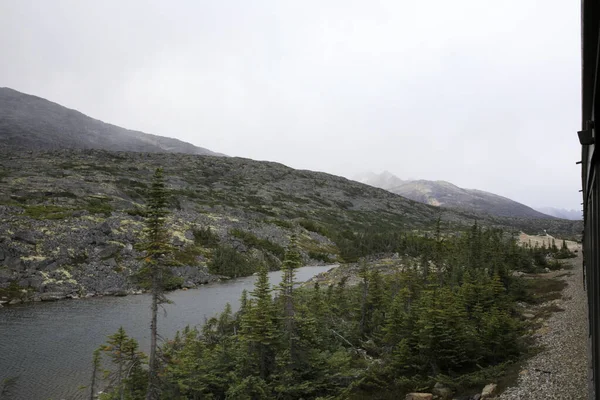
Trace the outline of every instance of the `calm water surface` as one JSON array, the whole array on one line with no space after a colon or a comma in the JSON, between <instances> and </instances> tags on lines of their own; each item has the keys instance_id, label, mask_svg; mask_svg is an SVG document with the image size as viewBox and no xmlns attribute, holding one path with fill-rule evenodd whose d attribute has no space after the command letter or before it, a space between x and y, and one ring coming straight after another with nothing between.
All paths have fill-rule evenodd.
<instances>
[{"instance_id":1,"label":"calm water surface","mask_svg":"<svg viewBox=\"0 0 600 400\"><path fill-rule=\"evenodd\" d=\"M150 298L147 294L136 296L95 298L13 306L0 309L0 380L11 377L17 377L14 400L85 399L88 391L82 391L79 386L88 384L91 374L91 359L93 351L122 325L128 334L138 340L142 350L147 352L149 344ZM169 298L175 303L164 306L168 314L159 313L159 333L168 339L187 325L201 325L204 320L222 311L226 303L230 303L236 311L242 290L252 290L255 277L247 277L203 286L197 289L169 293ZM304 281L321 272L328 271L332 266L299 268L296 272L297 280ZM271 283L278 284L281 280L281 271L268 273Z\"/></svg>"}]
</instances>

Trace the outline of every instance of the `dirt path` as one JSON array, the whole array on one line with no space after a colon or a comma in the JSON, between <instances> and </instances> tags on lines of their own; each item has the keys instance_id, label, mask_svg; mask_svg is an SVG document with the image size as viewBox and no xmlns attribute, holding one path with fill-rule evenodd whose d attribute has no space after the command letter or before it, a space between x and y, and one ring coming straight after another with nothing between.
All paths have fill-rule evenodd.
<instances>
[{"instance_id":1,"label":"dirt path","mask_svg":"<svg viewBox=\"0 0 600 400\"><path fill-rule=\"evenodd\" d=\"M579 248L579 256L569 261L573 264L573 269L569 271L570 275L561 277L568 285L563 291L561 300L557 302L558 306L565 310L553 314L538 332L538 344L544 347L543 351L526 362L523 371L521 371L517 385L508 389L497 398L501 400L512 400L517 399L538 400L583 400L588 398L587 368L588 364L587 347L588 318L587 311L587 295L584 291L581 252Z\"/></svg>"}]
</instances>

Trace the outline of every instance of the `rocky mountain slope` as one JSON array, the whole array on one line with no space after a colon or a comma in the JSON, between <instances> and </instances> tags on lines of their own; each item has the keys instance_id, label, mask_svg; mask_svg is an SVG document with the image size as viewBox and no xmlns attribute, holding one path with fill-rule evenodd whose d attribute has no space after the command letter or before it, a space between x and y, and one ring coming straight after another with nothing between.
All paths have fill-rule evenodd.
<instances>
[{"instance_id":1,"label":"rocky mountain slope","mask_svg":"<svg viewBox=\"0 0 600 400\"><path fill-rule=\"evenodd\" d=\"M381 174L366 175L362 182L372 186L379 187L413 200L430 205L460 209L478 213L485 213L498 216L524 218L552 218L552 216L535 210L532 208L502 196L479 190L461 188L449 182L444 181L410 180L403 181L387 171ZM388 183L401 181L395 186Z\"/></svg>"},{"instance_id":2,"label":"rocky mountain slope","mask_svg":"<svg viewBox=\"0 0 600 400\"><path fill-rule=\"evenodd\" d=\"M152 152L171 152L210 155L223 155L179 140L126 129L91 118L75 110L70 109L42 98L22 93L9 88L0 88L0 149L7 150L55 150L67 148L74 148L81 149L88 148L121 151Z\"/></svg>"},{"instance_id":3,"label":"rocky mountain slope","mask_svg":"<svg viewBox=\"0 0 600 400\"><path fill-rule=\"evenodd\" d=\"M583 219L581 211L574 210L572 209L570 210L562 208L546 207L540 207L536 210L545 214L559 218L571 220L581 220Z\"/></svg>"},{"instance_id":4,"label":"rocky mountain slope","mask_svg":"<svg viewBox=\"0 0 600 400\"><path fill-rule=\"evenodd\" d=\"M42 300L98 294L119 294L138 289L130 278L138 268L140 255L136 249L142 229L144 196L154 169L163 166L171 194L172 216L169 223L180 266L175 268L178 280L174 286L192 286L214 279L207 269L217 259L232 257L243 265L257 259L277 269L292 234L296 234L305 264L338 262L339 252L334 233L345 235L367 230L377 231L420 232L432 231L439 216L444 228L452 231L478 220L480 224L536 233L544 229L558 236L575 236L581 231L581 222L494 217L430 206L409 200L387 191L328 174L292 169L280 164L236 158L160 153L113 152L96 150L63 150L47 152L0 153L0 297L5 296Z\"/></svg>"},{"instance_id":5,"label":"rocky mountain slope","mask_svg":"<svg viewBox=\"0 0 600 400\"><path fill-rule=\"evenodd\" d=\"M500 216L534 218L553 218L550 216L539 212L525 205L499 195L475 189L464 189L445 181L432 181L419 180L410 182L388 190L413 200L432 205L463 209L473 211L487 213Z\"/></svg>"}]
</instances>

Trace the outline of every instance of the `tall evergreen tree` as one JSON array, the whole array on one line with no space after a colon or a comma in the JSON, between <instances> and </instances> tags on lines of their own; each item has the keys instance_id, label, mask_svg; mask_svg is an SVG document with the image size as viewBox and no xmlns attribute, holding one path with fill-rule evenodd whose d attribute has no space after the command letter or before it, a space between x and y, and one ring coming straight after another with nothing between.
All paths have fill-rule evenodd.
<instances>
[{"instance_id":1,"label":"tall evergreen tree","mask_svg":"<svg viewBox=\"0 0 600 400\"><path fill-rule=\"evenodd\" d=\"M138 351L138 344L136 340L128 336L121 326L115 334L109 336L106 345L101 346L100 350L107 354L114 367L108 372L107 377L110 379L109 386L112 390L113 399L124 400L122 399L135 400L142 399L145 394L146 375L142 367L145 358L144 354ZM94 357L94 362L100 363L99 356L95 352Z\"/></svg>"},{"instance_id":2,"label":"tall evergreen tree","mask_svg":"<svg viewBox=\"0 0 600 400\"><path fill-rule=\"evenodd\" d=\"M294 364L296 358L295 351L295 342L297 338L294 299L293 293L295 282L295 270L302 266L302 261L301 256L297 249L295 236L292 236L290 244L286 251L282 267L283 274L282 281L280 285L280 291L283 302L283 313L285 338L287 342L287 348L290 365Z\"/></svg>"},{"instance_id":3,"label":"tall evergreen tree","mask_svg":"<svg viewBox=\"0 0 600 400\"><path fill-rule=\"evenodd\" d=\"M240 338L247 346L249 359L250 364L258 363L258 372L261 379L265 379L272 373L274 357L274 346L278 339L278 335L276 323L276 314L271 294L272 290L268 278L266 266L261 266L259 270L254 290L251 293L253 299L247 302L246 309L242 316Z\"/></svg>"},{"instance_id":4,"label":"tall evergreen tree","mask_svg":"<svg viewBox=\"0 0 600 400\"><path fill-rule=\"evenodd\" d=\"M148 372L148 381L147 400L154 400L159 398L158 368L159 368L157 352L158 348L157 315L159 305L169 302L164 293L165 282L170 271L168 267L169 261L174 251L169 240L166 219L169 213L167 207L169 201L162 168L157 168L154 174L149 191L146 205L145 234L145 239L141 247L144 252L143 265L140 271L139 275L142 280L151 290L151 338Z\"/></svg>"}]
</instances>

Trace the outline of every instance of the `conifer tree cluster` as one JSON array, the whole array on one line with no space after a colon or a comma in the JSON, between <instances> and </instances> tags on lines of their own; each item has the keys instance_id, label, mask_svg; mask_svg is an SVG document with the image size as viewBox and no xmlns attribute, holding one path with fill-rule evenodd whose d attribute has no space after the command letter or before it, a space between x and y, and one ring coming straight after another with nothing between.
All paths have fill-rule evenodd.
<instances>
[{"instance_id":1,"label":"conifer tree cluster","mask_svg":"<svg viewBox=\"0 0 600 400\"><path fill-rule=\"evenodd\" d=\"M515 302L524 300L521 278L512 277L512 272L534 264L534 252L518 245L512 237L499 230L485 230L476 225L460 235L443 236L439 230L431 237L402 234L388 235L386 247L406 249L401 268L389 271L372 268L365 260L359 263L359 283L351 286L345 278L333 285L315 284L299 287L295 281L294 270L302 264L293 239L285 254L282 271L283 281L276 289L269 284L266 267L260 268L253 291L243 293L237 313L228 305L223 313L207 321L202 328L187 328L162 346L160 389L161 397L171 399L322 399L382 398L432 386L438 380L457 388L483 382L505 365L519 358L525 347L520 339L525 332ZM129 382L121 379L111 393L136 393ZM372 243L367 235L355 235L365 243ZM112 357L113 364L126 366L123 360ZM144 399L141 393L131 399Z\"/></svg>"}]
</instances>

